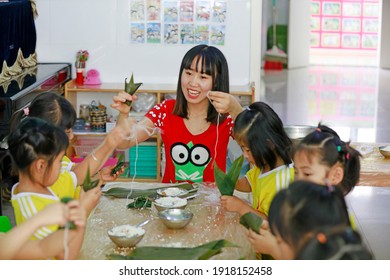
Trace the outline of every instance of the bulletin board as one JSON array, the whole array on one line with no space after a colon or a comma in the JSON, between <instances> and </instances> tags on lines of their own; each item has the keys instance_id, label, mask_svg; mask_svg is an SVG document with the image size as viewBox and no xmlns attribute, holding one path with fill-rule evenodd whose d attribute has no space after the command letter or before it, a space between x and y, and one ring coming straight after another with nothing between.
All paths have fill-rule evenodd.
<instances>
[{"instance_id":1,"label":"bulletin board","mask_svg":"<svg viewBox=\"0 0 390 280\"><path fill-rule=\"evenodd\" d=\"M368 50L376 50L378 46L378 35L380 23L378 18L380 14L380 5L379 0L352 0L344 1L340 0L336 1L326 0L312 0L311 7L311 48Z\"/></svg>"},{"instance_id":2,"label":"bulletin board","mask_svg":"<svg viewBox=\"0 0 390 280\"><path fill-rule=\"evenodd\" d=\"M198 44L207 44L219 48L225 55L229 65L230 81L231 85L249 85L250 49L250 0L130 0L130 13L126 21L129 25L125 28L120 29L128 36L122 38L120 44L130 51L124 55L132 58L122 61L132 61L132 68L141 81L148 83L163 83L176 84L181 61L185 53L192 47Z\"/></svg>"}]
</instances>

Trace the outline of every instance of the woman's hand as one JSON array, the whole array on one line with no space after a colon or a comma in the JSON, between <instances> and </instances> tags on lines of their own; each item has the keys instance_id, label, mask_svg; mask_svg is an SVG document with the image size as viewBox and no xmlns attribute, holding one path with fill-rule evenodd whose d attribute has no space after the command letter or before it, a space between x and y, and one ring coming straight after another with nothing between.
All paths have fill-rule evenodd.
<instances>
[{"instance_id":1,"label":"woman's hand","mask_svg":"<svg viewBox=\"0 0 390 280\"><path fill-rule=\"evenodd\" d=\"M135 95L131 95L124 91L120 91L116 96L113 96L113 102L110 106L115 109L117 110L122 114L127 116L129 114L131 107L124 103L127 101L133 101L137 100L137 96Z\"/></svg>"},{"instance_id":2,"label":"woman's hand","mask_svg":"<svg viewBox=\"0 0 390 280\"><path fill-rule=\"evenodd\" d=\"M99 185L90 190L86 192L85 193L83 189L81 189L80 194L80 203L84 208L88 215L90 214L92 210L96 207L100 200L100 198L102 194L100 186L101 186L102 182L100 179L99 184Z\"/></svg>"},{"instance_id":3,"label":"woman's hand","mask_svg":"<svg viewBox=\"0 0 390 280\"><path fill-rule=\"evenodd\" d=\"M222 114L226 113L230 113L233 119L242 111L242 107L236 98L232 95L224 92L218 91L209 91L208 96L211 100L217 112Z\"/></svg>"}]
</instances>

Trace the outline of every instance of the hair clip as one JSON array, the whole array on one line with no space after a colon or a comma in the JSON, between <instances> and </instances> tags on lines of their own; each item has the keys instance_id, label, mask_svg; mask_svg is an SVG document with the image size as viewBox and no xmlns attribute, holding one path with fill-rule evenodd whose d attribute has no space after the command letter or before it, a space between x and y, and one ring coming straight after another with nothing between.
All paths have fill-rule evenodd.
<instances>
[{"instance_id":1,"label":"hair clip","mask_svg":"<svg viewBox=\"0 0 390 280\"><path fill-rule=\"evenodd\" d=\"M340 152L341 152L342 149L340 145L337 146L337 151Z\"/></svg>"},{"instance_id":2,"label":"hair clip","mask_svg":"<svg viewBox=\"0 0 390 280\"><path fill-rule=\"evenodd\" d=\"M317 233L316 238L320 244L325 244L327 242L327 238L325 234L321 232L319 233Z\"/></svg>"},{"instance_id":3,"label":"hair clip","mask_svg":"<svg viewBox=\"0 0 390 280\"><path fill-rule=\"evenodd\" d=\"M27 107L26 106L23 110L25 116L28 116L29 114L29 108Z\"/></svg>"},{"instance_id":4,"label":"hair clip","mask_svg":"<svg viewBox=\"0 0 390 280\"><path fill-rule=\"evenodd\" d=\"M250 109L249 105L246 109L249 111L251 111L251 107Z\"/></svg>"},{"instance_id":5,"label":"hair clip","mask_svg":"<svg viewBox=\"0 0 390 280\"><path fill-rule=\"evenodd\" d=\"M346 153L345 157L348 161L350 158L350 153Z\"/></svg>"}]
</instances>

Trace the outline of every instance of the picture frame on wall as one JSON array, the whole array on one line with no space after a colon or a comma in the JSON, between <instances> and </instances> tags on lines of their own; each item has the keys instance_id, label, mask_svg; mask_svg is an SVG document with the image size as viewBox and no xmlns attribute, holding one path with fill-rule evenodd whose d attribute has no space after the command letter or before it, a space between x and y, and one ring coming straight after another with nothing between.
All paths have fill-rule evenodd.
<instances>
[{"instance_id":1,"label":"picture frame on wall","mask_svg":"<svg viewBox=\"0 0 390 280\"><path fill-rule=\"evenodd\" d=\"M345 48L356 48L354 49L360 48L360 38L361 38L359 34L342 34L342 47Z\"/></svg>"},{"instance_id":2,"label":"picture frame on wall","mask_svg":"<svg viewBox=\"0 0 390 280\"><path fill-rule=\"evenodd\" d=\"M330 1L328 2L323 2L322 5L322 13L323 15L332 16L340 16L341 14L341 3L339 2L334 2Z\"/></svg>"},{"instance_id":3,"label":"picture frame on wall","mask_svg":"<svg viewBox=\"0 0 390 280\"><path fill-rule=\"evenodd\" d=\"M338 33L322 33L321 40L321 46L327 48L339 48L340 46L340 34Z\"/></svg>"},{"instance_id":4,"label":"picture frame on wall","mask_svg":"<svg viewBox=\"0 0 390 280\"><path fill-rule=\"evenodd\" d=\"M345 32L361 32L361 19L359 18L343 18L342 21L342 31Z\"/></svg>"},{"instance_id":5,"label":"picture frame on wall","mask_svg":"<svg viewBox=\"0 0 390 280\"><path fill-rule=\"evenodd\" d=\"M361 3L353 2L345 2L344 0L342 9L342 15L345 16L353 16L360 17L362 13L362 8Z\"/></svg>"},{"instance_id":6,"label":"picture frame on wall","mask_svg":"<svg viewBox=\"0 0 390 280\"><path fill-rule=\"evenodd\" d=\"M325 31L340 31L340 18L323 17L322 20L322 30Z\"/></svg>"}]
</instances>

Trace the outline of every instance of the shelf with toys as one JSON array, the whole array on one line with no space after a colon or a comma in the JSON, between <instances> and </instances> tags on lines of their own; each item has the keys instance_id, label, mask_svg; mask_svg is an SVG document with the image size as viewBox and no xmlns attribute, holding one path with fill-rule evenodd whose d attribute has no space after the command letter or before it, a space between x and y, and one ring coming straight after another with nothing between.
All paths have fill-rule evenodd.
<instances>
[{"instance_id":1,"label":"shelf with toys","mask_svg":"<svg viewBox=\"0 0 390 280\"><path fill-rule=\"evenodd\" d=\"M90 151L100 143L105 135L115 124L115 116L117 116L117 112L109 106L112 102L112 97L124 88L124 83L103 83L99 85L83 85L77 84L75 80L71 80L65 86L65 98L72 103L77 113L78 122L82 113L79 108L94 102L93 106L101 107L107 116L107 121L104 127L92 129L92 127L86 131L81 129L74 130L75 138L72 142L72 146L67 153L70 156L82 157L84 153ZM124 151L119 149L116 153L125 153L126 171L119 180L129 181L133 180L145 182L157 182L161 181L164 165L164 158L162 155L162 143L159 135L151 137L148 141L141 143L136 147ZM170 99L175 98L176 90L176 85L170 84L143 84L137 91L138 100L132 106L131 116L141 119L150 108L166 99ZM230 90L232 95L238 98L242 106L246 106L254 102L254 88L249 85L245 86L232 86Z\"/></svg>"}]
</instances>

